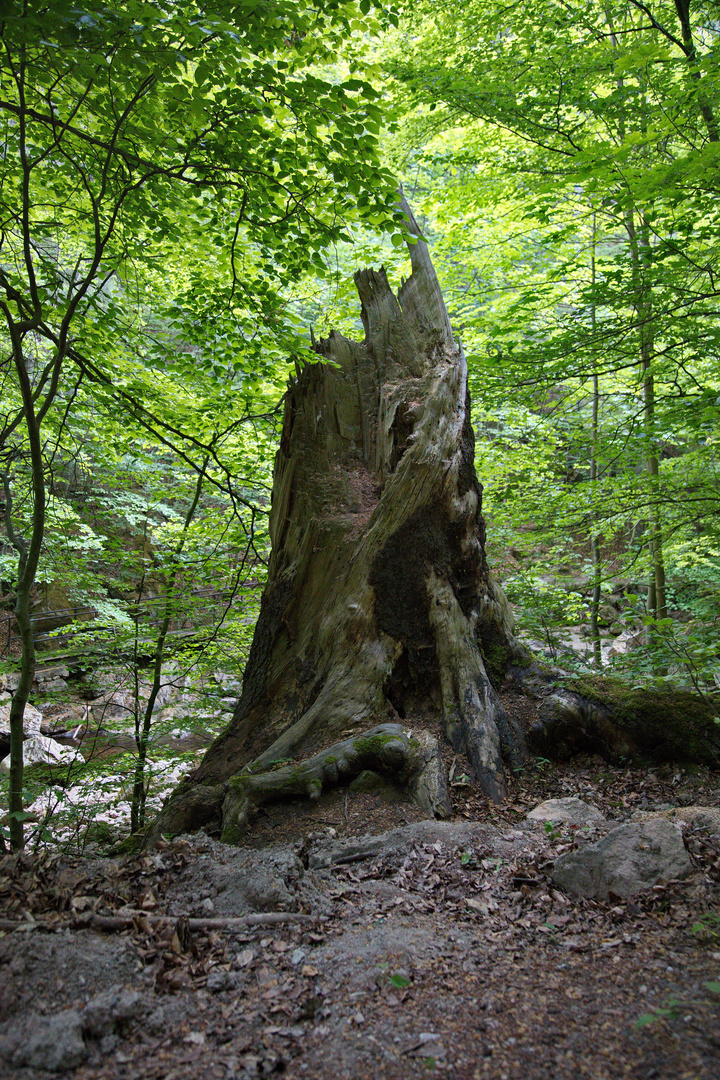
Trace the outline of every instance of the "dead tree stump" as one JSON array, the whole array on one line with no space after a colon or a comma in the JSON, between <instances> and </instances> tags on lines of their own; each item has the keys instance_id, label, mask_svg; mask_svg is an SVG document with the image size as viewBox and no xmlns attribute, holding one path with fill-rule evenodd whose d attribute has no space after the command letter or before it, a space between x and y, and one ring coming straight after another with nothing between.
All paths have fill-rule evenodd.
<instances>
[{"instance_id":1,"label":"dead tree stump","mask_svg":"<svg viewBox=\"0 0 720 1080\"><path fill-rule=\"evenodd\" d=\"M514 768L526 757L522 736L505 717L495 690L507 665L527 660L514 637L509 607L487 568L480 485L476 476L465 356L453 334L434 269L409 208L403 200L411 234L412 275L395 297L383 270L362 270L355 275L366 337L361 344L334 333L314 346L318 361L299 370L285 394L284 426L275 464L270 528L272 547L268 578L239 701L229 726L210 748L198 769L178 787L161 814L153 834L194 829L223 815L225 834L237 838L238 773L255 778L238 786L269 794L276 763L308 758L340 739L359 737L378 724L401 724L411 732L418 726L445 735L457 752L465 754L484 793L498 801L505 793L503 758ZM415 776L406 755L398 755L397 768ZM372 767L367 754L353 754L363 768ZM279 798L287 776L276 783ZM388 761L374 762L387 773Z\"/></svg>"}]
</instances>

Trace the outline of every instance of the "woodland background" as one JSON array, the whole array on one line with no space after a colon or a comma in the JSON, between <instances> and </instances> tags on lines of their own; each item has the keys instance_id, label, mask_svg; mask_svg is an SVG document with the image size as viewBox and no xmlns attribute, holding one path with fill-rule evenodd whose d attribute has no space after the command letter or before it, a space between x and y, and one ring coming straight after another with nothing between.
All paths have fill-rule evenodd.
<instances>
[{"instance_id":1,"label":"woodland background","mask_svg":"<svg viewBox=\"0 0 720 1080\"><path fill-rule=\"evenodd\" d=\"M632 685L677 684L692 687L717 709L720 662L720 492L718 487L720 176L718 117L720 13L714 3L665 2L407 3L334 2L74 3L3 4L0 101L3 153L0 163L0 464L3 516L0 574L6 672L21 672L19 697L58 708L69 688L42 694L30 668L53 659L70 665L73 699L112 677L132 687L124 722L133 743L111 769L110 798L131 803L131 829L141 828L159 762L181 769L193 750L166 746L178 717L159 723L158 696L174 685L194 703L181 719L184 734L223 726L219 703L243 669L267 559L266 524L281 398L288 373L312 361L311 338L334 329L361 337L352 273L359 266L384 264L395 287L409 271L396 193L400 182L429 243L453 325L467 353L490 558L515 611L520 635L565 669L621 673ZM16 845L24 823L32 840L85 837L90 818L58 798L25 818L46 779L27 776L2 830ZM97 760L72 766L97 786L109 767Z\"/></svg>"}]
</instances>

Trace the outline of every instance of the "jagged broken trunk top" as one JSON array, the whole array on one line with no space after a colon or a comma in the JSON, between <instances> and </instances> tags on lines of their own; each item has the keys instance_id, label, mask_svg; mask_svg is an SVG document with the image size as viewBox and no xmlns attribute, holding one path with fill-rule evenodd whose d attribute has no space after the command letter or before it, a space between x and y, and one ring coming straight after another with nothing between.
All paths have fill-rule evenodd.
<instances>
[{"instance_id":1,"label":"jagged broken trunk top","mask_svg":"<svg viewBox=\"0 0 720 1080\"><path fill-rule=\"evenodd\" d=\"M480 488L476 476L465 357L454 336L424 240L410 246L413 274L395 297L382 270L362 270L355 275L366 338L361 344L335 334L315 345L319 361L300 370L286 393L282 437L275 464L270 525L272 548L268 581L244 679L242 696L227 731L213 744L196 773L178 789L158 824L172 832L202 824L217 813L224 785L251 760L253 774L281 760L303 758L341 738L393 720L412 730L414 720L434 719L457 751L466 754L484 791L496 800L504 795L503 755L514 766L523 758L522 738L506 721L493 686L517 650L507 603L487 572Z\"/></svg>"}]
</instances>

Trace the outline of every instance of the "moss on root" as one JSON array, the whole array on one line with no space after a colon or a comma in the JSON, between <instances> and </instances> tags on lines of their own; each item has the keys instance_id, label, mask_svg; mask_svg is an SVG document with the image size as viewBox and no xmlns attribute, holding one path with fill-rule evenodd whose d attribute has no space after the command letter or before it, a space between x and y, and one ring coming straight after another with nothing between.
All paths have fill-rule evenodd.
<instances>
[{"instance_id":1,"label":"moss on root","mask_svg":"<svg viewBox=\"0 0 720 1080\"><path fill-rule=\"evenodd\" d=\"M622 680L596 675L589 675L565 683L566 687L585 698L602 703L610 712L613 722L629 735L638 753L657 759L687 761L716 766L720 766L720 726L715 712L709 703L690 691L665 687L635 687Z\"/></svg>"},{"instance_id":2,"label":"moss on root","mask_svg":"<svg viewBox=\"0 0 720 1080\"><path fill-rule=\"evenodd\" d=\"M238 843L251 817L263 803L299 796L317 800L325 789L346 781L369 767L383 775L389 775L412 794L429 813L446 817L451 808L444 783L430 784L431 774L436 765L435 756L424 750L420 739L410 737L399 724L386 724L373 729L364 734L345 740L302 762L259 772L248 766L226 784L222 815L223 823L222 838L225 842Z\"/></svg>"},{"instance_id":3,"label":"moss on root","mask_svg":"<svg viewBox=\"0 0 720 1080\"><path fill-rule=\"evenodd\" d=\"M384 750L388 743L396 742L398 737L397 734L375 734L367 737L359 737L354 740L354 745L358 755L380 758Z\"/></svg>"},{"instance_id":4,"label":"moss on root","mask_svg":"<svg viewBox=\"0 0 720 1080\"><path fill-rule=\"evenodd\" d=\"M501 686L511 660L509 649L498 640L490 644L482 643L482 655L487 675L493 687L497 689Z\"/></svg>"}]
</instances>

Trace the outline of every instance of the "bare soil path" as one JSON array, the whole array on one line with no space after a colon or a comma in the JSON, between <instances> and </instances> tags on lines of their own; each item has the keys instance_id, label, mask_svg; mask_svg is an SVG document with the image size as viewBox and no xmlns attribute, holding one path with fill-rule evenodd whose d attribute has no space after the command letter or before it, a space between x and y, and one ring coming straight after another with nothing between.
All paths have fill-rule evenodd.
<instances>
[{"instance_id":1,"label":"bare soil path","mask_svg":"<svg viewBox=\"0 0 720 1080\"><path fill-rule=\"evenodd\" d=\"M548 872L557 853L597 837L584 829L548 831L525 820L526 812L545 798L576 795L601 809L609 828L638 812L691 805L720 806L718 776L675 769L616 770L595 759L561 766L542 764L513 781L511 797L495 808L467 786L455 761L453 822L420 822L413 806L371 794L341 792L313 809L300 801L267 811L241 850L204 836L182 837L150 854L123 860L7 855L0 865L0 918L26 927L5 931L0 942L0 1076L27 1080L62 1075L78 1080L228 1080L270 1075L321 1080L419 1077L442 1074L462 1080L617 1080L715 1080L720 1074L720 838L707 829L686 829L685 840L697 871L689 880L664 884L633 900L602 903L568 898L553 888ZM99 917L116 921L117 929L93 928Z\"/></svg>"}]
</instances>

